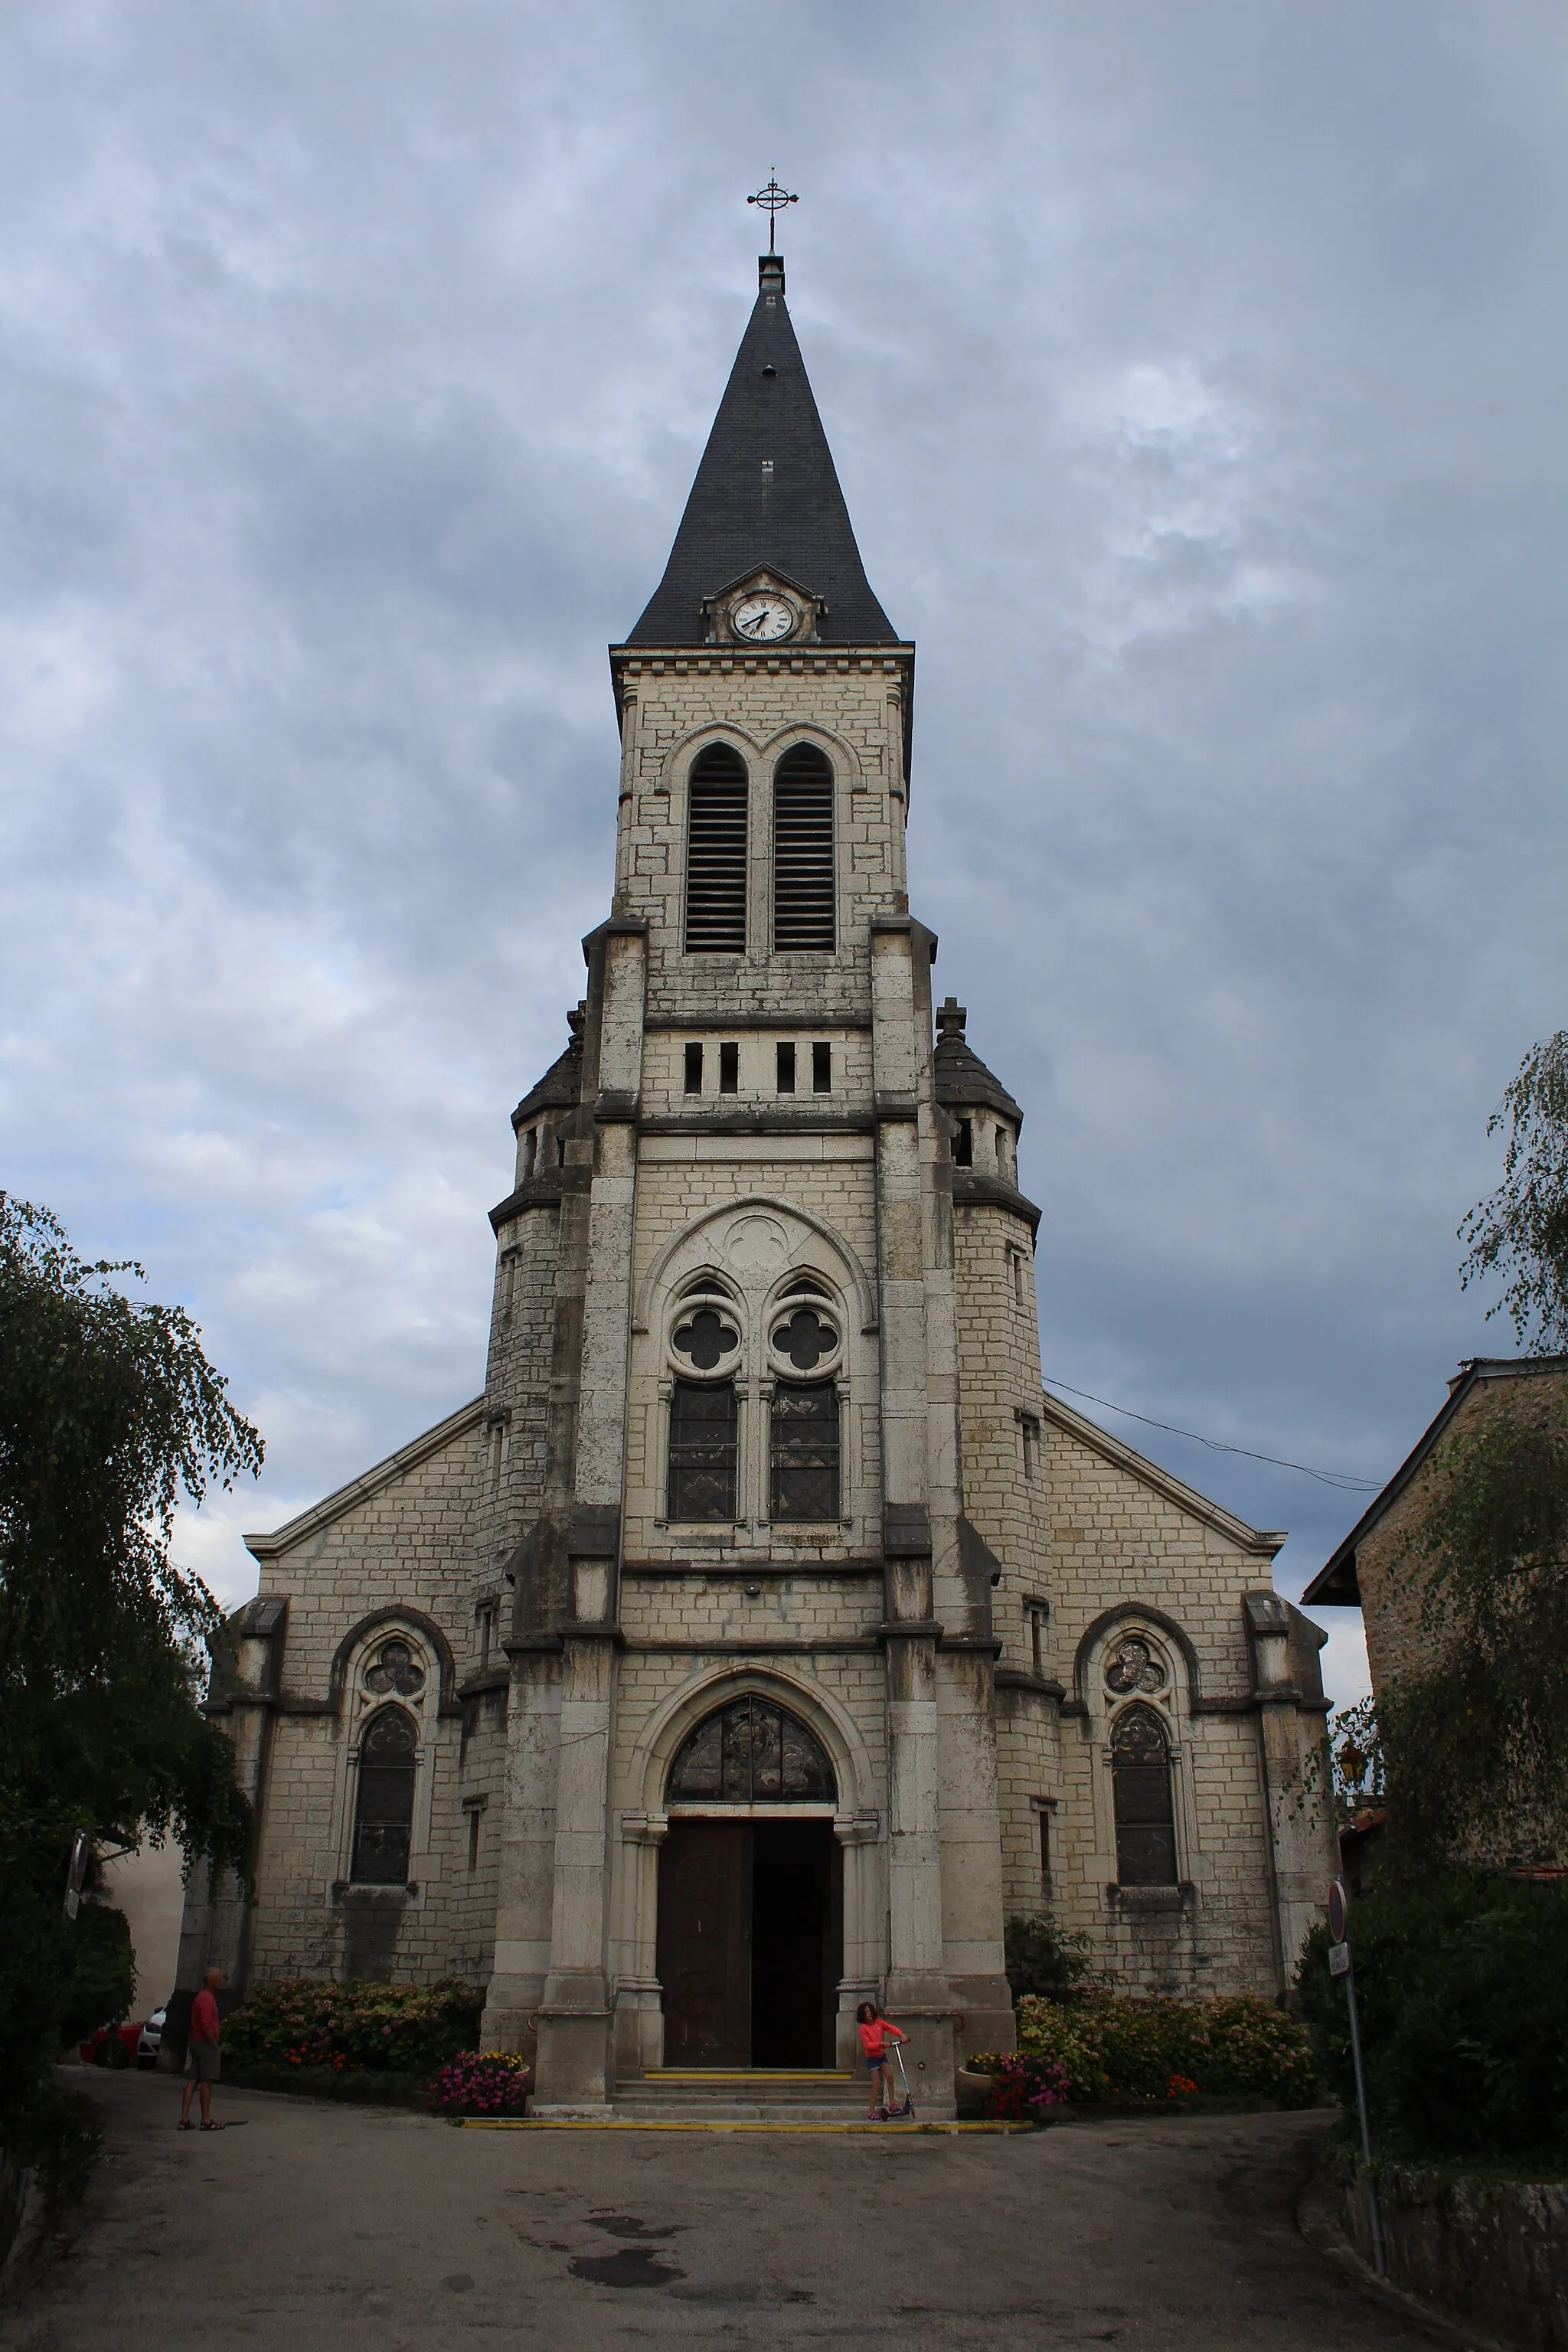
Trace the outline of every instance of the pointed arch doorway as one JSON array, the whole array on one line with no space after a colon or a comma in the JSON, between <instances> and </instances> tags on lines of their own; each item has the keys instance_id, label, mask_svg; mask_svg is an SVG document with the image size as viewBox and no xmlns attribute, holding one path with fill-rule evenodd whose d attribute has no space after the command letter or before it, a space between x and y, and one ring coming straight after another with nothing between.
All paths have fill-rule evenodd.
<instances>
[{"instance_id":1,"label":"pointed arch doorway","mask_svg":"<svg viewBox=\"0 0 1568 2352\"><path fill-rule=\"evenodd\" d=\"M671 1764L668 1787L668 1831L658 1863L658 1972L663 1993L666 2067L818 2068L834 2064L835 2018L843 1946L841 1856L832 1826L837 1791L831 1763L816 1737L792 1713L765 1696L748 1692L705 1718L685 1740Z\"/></svg>"}]
</instances>

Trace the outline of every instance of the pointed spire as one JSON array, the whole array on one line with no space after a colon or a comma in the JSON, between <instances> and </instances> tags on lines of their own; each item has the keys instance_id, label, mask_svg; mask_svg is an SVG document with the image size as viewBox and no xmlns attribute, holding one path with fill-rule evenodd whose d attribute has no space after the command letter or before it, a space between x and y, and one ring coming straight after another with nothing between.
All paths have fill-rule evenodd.
<instances>
[{"instance_id":1,"label":"pointed spire","mask_svg":"<svg viewBox=\"0 0 1568 2352\"><path fill-rule=\"evenodd\" d=\"M828 644L894 644L900 641L868 582L826 436L785 306L784 259L773 252L759 258L759 294L703 455L662 581L626 641L631 645L700 645L709 634L703 604L752 572L765 566L822 602L819 638Z\"/></svg>"}]
</instances>

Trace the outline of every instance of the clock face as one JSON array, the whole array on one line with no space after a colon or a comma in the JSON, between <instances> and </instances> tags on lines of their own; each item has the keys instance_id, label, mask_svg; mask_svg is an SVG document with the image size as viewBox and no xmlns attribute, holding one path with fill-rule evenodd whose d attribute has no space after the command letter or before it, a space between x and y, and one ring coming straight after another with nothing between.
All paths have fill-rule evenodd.
<instances>
[{"instance_id":1,"label":"clock face","mask_svg":"<svg viewBox=\"0 0 1568 2352\"><path fill-rule=\"evenodd\" d=\"M767 643L779 641L790 635L795 625L796 616L793 607L781 597L769 593L757 593L745 598L732 609L731 623L736 634L751 641Z\"/></svg>"}]
</instances>

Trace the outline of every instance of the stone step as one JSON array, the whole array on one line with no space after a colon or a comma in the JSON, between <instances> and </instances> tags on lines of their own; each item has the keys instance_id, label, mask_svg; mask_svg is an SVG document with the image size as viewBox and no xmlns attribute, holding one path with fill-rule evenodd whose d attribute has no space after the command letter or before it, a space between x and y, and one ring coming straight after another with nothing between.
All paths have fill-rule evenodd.
<instances>
[{"instance_id":1,"label":"stone step","mask_svg":"<svg viewBox=\"0 0 1568 2352\"><path fill-rule=\"evenodd\" d=\"M687 2119L706 2121L782 2120L806 2122L847 2122L865 2119L867 2085L846 2070L667 2069L617 2084L614 2096L615 2115L631 2120Z\"/></svg>"}]
</instances>

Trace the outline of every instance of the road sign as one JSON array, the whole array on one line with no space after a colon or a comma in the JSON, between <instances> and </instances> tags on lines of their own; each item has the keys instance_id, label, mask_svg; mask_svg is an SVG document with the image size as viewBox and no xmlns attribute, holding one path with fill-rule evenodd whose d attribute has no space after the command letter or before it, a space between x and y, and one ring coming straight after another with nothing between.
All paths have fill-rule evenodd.
<instances>
[{"instance_id":1,"label":"road sign","mask_svg":"<svg viewBox=\"0 0 1568 2352\"><path fill-rule=\"evenodd\" d=\"M1338 1978L1348 1974L1351 1967L1350 1948L1348 1943L1342 1940L1330 1946L1328 1955L1328 1963L1331 1976Z\"/></svg>"},{"instance_id":2,"label":"road sign","mask_svg":"<svg viewBox=\"0 0 1568 2352\"><path fill-rule=\"evenodd\" d=\"M1336 1946L1342 1945L1345 1939L1349 1896L1343 1881L1336 1878L1331 1885L1328 1899L1328 1916L1331 1937Z\"/></svg>"}]
</instances>

